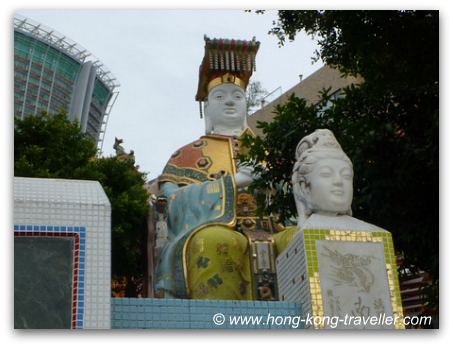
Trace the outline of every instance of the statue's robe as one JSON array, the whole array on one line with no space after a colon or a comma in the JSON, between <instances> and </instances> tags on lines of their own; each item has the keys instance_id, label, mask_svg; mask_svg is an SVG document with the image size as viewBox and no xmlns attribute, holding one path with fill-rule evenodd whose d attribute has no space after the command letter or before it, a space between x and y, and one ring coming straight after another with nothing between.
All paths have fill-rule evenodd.
<instances>
[{"instance_id":1,"label":"statue's robe","mask_svg":"<svg viewBox=\"0 0 453 347\"><path fill-rule=\"evenodd\" d=\"M195 234L204 229L211 226L230 228L232 233L238 233L233 230L236 223L236 190L234 178L236 171L234 155L234 139L230 137L217 135L207 135L183 147L174 153L168 162L159 178L160 195L167 197L167 207L169 240L163 251L156 270L155 279L155 289L164 291L180 298L193 297L190 292L188 280L188 260L187 249L190 240ZM197 267L201 268L212 265L212 259L201 258L195 260ZM222 280L215 276L209 283L215 286Z\"/></svg>"},{"instance_id":2,"label":"statue's robe","mask_svg":"<svg viewBox=\"0 0 453 347\"><path fill-rule=\"evenodd\" d=\"M159 193L167 199L167 207L168 241L161 253L154 276L155 291L164 291L166 295L181 298L255 300L257 288L252 288L252 273L253 260L250 256L251 238L236 230L238 225L252 221L259 225L260 230L269 231L262 233L263 237L260 252L265 242L269 244L269 256L276 256L272 234L275 230L269 221L243 217L237 207L238 190L235 183L237 155L241 150L238 138L219 135L206 135L176 151L169 160L158 180L159 184Z\"/></svg>"}]
</instances>

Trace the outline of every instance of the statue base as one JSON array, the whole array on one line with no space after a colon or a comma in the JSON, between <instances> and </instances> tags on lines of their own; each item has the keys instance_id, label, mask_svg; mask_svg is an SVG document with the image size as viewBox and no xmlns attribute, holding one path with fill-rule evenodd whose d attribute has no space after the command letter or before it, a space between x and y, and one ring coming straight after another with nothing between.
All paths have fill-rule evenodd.
<instances>
[{"instance_id":1,"label":"statue base","mask_svg":"<svg viewBox=\"0 0 453 347\"><path fill-rule=\"evenodd\" d=\"M347 231L312 229L306 229L298 233L276 261L279 300L301 303L304 316L313 318L306 323L306 328L323 329L404 329L402 306L392 237L388 231Z\"/></svg>"}]
</instances>

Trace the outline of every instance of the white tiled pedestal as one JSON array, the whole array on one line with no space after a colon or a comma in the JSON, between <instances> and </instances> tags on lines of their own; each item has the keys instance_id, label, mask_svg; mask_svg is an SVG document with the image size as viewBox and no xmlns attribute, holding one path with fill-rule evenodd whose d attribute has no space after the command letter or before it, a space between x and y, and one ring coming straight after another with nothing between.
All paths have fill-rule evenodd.
<instances>
[{"instance_id":1,"label":"white tiled pedestal","mask_svg":"<svg viewBox=\"0 0 453 347\"><path fill-rule=\"evenodd\" d=\"M14 177L14 229L15 237L59 237L74 238L72 292L71 327L81 329L109 329L111 325L110 291L111 281L111 209L109 201L99 182L93 181L27 178Z\"/></svg>"}]
</instances>

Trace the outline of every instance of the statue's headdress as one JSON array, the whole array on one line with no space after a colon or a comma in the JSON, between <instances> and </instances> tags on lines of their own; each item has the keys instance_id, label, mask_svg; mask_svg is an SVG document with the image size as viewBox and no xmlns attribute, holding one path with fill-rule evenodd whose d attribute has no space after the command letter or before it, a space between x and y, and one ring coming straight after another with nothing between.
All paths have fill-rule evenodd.
<instances>
[{"instance_id":1,"label":"statue's headdress","mask_svg":"<svg viewBox=\"0 0 453 347\"><path fill-rule=\"evenodd\" d=\"M260 43L253 38L251 41L239 40L217 39L211 39L205 36L205 53L199 71L199 80L197 93L195 97L196 101L202 102L206 100L209 92L214 87L223 83L232 83L237 85L245 91L253 71L255 71L255 59Z\"/></svg>"},{"instance_id":2,"label":"statue's headdress","mask_svg":"<svg viewBox=\"0 0 453 347\"><path fill-rule=\"evenodd\" d=\"M344 153L340 145L331 131L327 129L317 129L316 131L304 137L299 143L296 149L296 160L301 161L305 157L314 152L330 152L335 151L344 154Z\"/></svg>"}]
</instances>

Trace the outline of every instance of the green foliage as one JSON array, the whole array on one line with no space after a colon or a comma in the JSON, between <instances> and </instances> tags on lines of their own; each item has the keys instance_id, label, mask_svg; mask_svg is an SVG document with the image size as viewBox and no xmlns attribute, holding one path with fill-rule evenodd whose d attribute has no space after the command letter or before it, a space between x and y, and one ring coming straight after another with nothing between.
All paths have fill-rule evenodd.
<instances>
[{"instance_id":1,"label":"green foliage","mask_svg":"<svg viewBox=\"0 0 453 347\"><path fill-rule=\"evenodd\" d=\"M112 210L112 275L118 277L125 276L129 278L144 275L146 266L146 246L148 202L148 194L145 188L146 174L139 171L134 164L134 158L129 155L110 157L96 158L96 147L93 141L82 133L77 123L68 121L65 112L52 115L45 113L40 116L33 116L15 120L14 150L15 154L14 171L15 176L94 180L100 182L110 201Z\"/></svg>"},{"instance_id":2,"label":"green foliage","mask_svg":"<svg viewBox=\"0 0 453 347\"><path fill-rule=\"evenodd\" d=\"M332 106L325 111L323 106L329 101L329 91L324 91L321 103L315 107L306 105L303 100L293 97L285 104L275 108L276 117L272 123L259 125L263 130L263 138L247 139L246 144L250 147L249 156L241 158L253 164L266 160L268 172L257 166L255 172L262 172L262 178L252 187L259 190L271 186L275 191L274 201L265 207L267 213L277 213L285 219L296 213L291 196L290 178L296 145L300 139L317 128L330 128L354 164L354 193L353 212L356 217L381 226L392 232L396 248L403 252L407 261L430 273L436 282L438 277L439 187L439 166L438 41L438 11L279 11L279 19L270 33L277 35L282 45L286 38L293 40L301 29L318 38L320 49L317 57L346 73L359 74L366 80L362 85L347 87L342 98L331 100Z\"/></svg>"},{"instance_id":3,"label":"green foliage","mask_svg":"<svg viewBox=\"0 0 453 347\"><path fill-rule=\"evenodd\" d=\"M360 74L371 84L385 82L390 89L405 87L413 88L432 82L438 74L439 62L438 56L439 48L439 11L346 11L342 10L330 11L279 11L278 20L270 32L278 37L280 44L284 44L286 38L294 40L297 33L303 30L317 40L321 50L316 52L316 59L322 59L326 64L337 67L343 72L355 75Z\"/></svg>"},{"instance_id":4,"label":"green foliage","mask_svg":"<svg viewBox=\"0 0 453 347\"><path fill-rule=\"evenodd\" d=\"M307 131L313 131L318 128L322 127L322 121L317 115L317 106L308 106L304 100L291 95L286 104L276 106L274 119L272 123L258 122L258 128L262 128L263 138L247 136L243 139L243 145L249 149L247 155L241 155L239 159L255 166L255 173L260 173L261 179L254 182L249 188L255 192L259 206L258 214L277 214L283 223L296 213L291 187L291 180L292 170L295 160L294 155L297 144ZM268 197L264 192L273 191L272 201L269 205L265 203ZM256 163L264 163L264 165L256 165Z\"/></svg>"},{"instance_id":5,"label":"green foliage","mask_svg":"<svg viewBox=\"0 0 453 347\"><path fill-rule=\"evenodd\" d=\"M100 181L111 203L112 213L112 274L117 277L126 276L126 277L141 276L146 272L146 247L147 227L146 220L148 212L148 194L144 186L146 182L146 175L135 168L133 159L129 158L108 157L92 160L86 169L87 178Z\"/></svg>"},{"instance_id":6,"label":"green foliage","mask_svg":"<svg viewBox=\"0 0 453 347\"><path fill-rule=\"evenodd\" d=\"M96 155L96 146L93 140L82 133L77 123L68 121L66 113L62 111L57 114L53 115L44 112L40 115L34 116L29 116L22 119L16 118L14 130L14 176L49 178L70 178L78 175L79 170L88 164L89 160Z\"/></svg>"}]
</instances>

